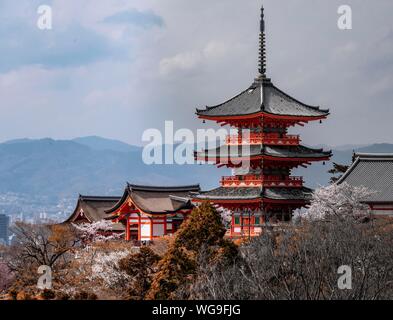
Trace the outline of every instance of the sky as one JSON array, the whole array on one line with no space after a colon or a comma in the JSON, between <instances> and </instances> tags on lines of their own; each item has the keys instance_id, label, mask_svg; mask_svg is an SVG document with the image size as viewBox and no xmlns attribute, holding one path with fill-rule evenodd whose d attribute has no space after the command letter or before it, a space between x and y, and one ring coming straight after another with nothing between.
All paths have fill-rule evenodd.
<instances>
[{"instance_id":1,"label":"sky","mask_svg":"<svg viewBox=\"0 0 393 320\"><path fill-rule=\"evenodd\" d=\"M151 128L163 129L165 120L173 120L176 128L215 128L214 124L201 122L195 115L195 109L224 102L246 89L257 75L259 18L262 1L265 7L267 42L267 73L275 85L305 103L331 109L331 116L322 124L314 123L302 128L294 128L293 133L301 133L304 143L311 145L324 144L332 146L348 144L393 143L392 119L393 113L393 1L389 0L293 0L98 0L0 0L0 141L21 138L42 138L67 139L82 136L96 135L140 145L143 132ZM351 5L353 17L353 30L341 30L337 27L338 7L344 4ZM39 30L37 9L41 4L50 5L53 13L52 30Z\"/></svg>"}]
</instances>

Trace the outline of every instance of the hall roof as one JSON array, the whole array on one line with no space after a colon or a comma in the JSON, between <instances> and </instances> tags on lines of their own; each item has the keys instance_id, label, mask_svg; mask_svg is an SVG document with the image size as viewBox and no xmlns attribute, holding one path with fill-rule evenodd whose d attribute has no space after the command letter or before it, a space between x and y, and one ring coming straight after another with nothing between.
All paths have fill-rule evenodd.
<instances>
[{"instance_id":1,"label":"hall roof","mask_svg":"<svg viewBox=\"0 0 393 320\"><path fill-rule=\"evenodd\" d=\"M154 214L162 214L173 213L183 209L191 209L192 207L191 200L189 196L190 192L200 192L200 185L178 186L171 187L163 186L145 186L141 185L127 184L123 195L119 201L106 211L106 213L113 213L120 209L127 199L131 199L137 208L141 210L145 213Z\"/></svg>"},{"instance_id":2,"label":"hall roof","mask_svg":"<svg viewBox=\"0 0 393 320\"><path fill-rule=\"evenodd\" d=\"M355 161L348 170L337 183L340 184L345 182L353 186L363 186L375 192L365 200L365 202L380 203L393 203L393 154L378 153L355 153L354 156Z\"/></svg>"}]
</instances>

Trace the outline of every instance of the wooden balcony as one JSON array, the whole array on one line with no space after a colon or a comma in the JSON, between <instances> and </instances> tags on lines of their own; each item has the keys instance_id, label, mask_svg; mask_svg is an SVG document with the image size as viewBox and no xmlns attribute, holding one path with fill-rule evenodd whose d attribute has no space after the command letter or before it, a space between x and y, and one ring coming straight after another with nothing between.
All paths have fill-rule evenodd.
<instances>
[{"instance_id":1,"label":"wooden balcony","mask_svg":"<svg viewBox=\"0 0 393 320\"><path fill-rule=\"evenodd\" d=\"M292 187L296 188L303 187L303 177L288 177L284 179L276 176L266 176L248 175L246 176L233 176L223 177L221 181L221 186L224 187L271 187L269 188L278 187Z\"/></svg>"},{"instance_id":2,"label":"wooden balcony","mask_svg":"<svg viewBox=\"0 0 393 320\"><path fill-rule=\"evenodd\" d=\"M301 141L299 135L282 135L275 133L266 134L262 133L251 133L248 137L244 137L240 135L231 135L226 138L226 145L253 145L260 144L273 145L294 146L298 146Z\"/></svg>"}]
</instances>

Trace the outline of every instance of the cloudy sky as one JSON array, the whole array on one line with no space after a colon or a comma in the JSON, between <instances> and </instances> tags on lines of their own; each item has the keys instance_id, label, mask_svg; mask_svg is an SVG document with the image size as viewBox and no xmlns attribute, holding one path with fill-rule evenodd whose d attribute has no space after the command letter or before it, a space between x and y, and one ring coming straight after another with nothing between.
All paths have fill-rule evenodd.
<instances>
[{"instance_id":1,"label":"cloudy sky","mask_svg":"<svg viewBox=\"0 0 393 320\"><path fill-rule=\"evenodd\" d=\"M194 115L195 108L220 103L232 97L249 86L257 74L257 55L260 0L44 0L0 0L0 141L25 137L66 139L79 136L98 135L140 145L143 131L149 128L162 128L164 120L175 120L175 128L208 128L210 124L203 125ZM393 117L393 1L389 0L264 0L266 18L268 53L268 74L277 86L305 103L330 108L332 114L328 121L314 124L300 130L307 144L324 144L333 145L385 142L393 143L392 121ZM37 8L44 3L53 8L53 29L44 31L37 28ZM353 11L353 30L342 31L337 28L338 6L349 3Z\"/></svg>"}]
</instances>

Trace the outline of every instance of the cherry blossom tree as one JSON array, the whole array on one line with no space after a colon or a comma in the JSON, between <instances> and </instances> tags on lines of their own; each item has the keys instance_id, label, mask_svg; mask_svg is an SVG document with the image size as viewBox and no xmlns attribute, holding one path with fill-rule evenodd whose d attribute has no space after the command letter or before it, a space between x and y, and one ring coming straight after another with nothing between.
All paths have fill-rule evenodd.
<instances>
[{"instance_id":1,"label":"cherry blossom tree","mask_svg":"<svg viewBox=\"0 0 393 320\"><path fill-rule=\"evenodd\" d=\"M363 201L376 192L374 192L362 186L357 188L346 183L334 184L317 189L314 194L313 199L309 208L303 215L304 218L311 220L319 220L327 218L330 216L346 217L363 215L368 213L368 207Z\"/></svg>"},{"instance_id":2,"label":"cherry blossom tree","mask_svg":"<svg viewBox=\"0 0 393 320\"><path fill-rule=\"evenodd\" d=\"M118 233L112 232L113 223L110 221L104 220L92 223L74 224L72 225L79 231L81 240L85 241L98 242L104 242L119 239L125 234L123 233Z\"/></svg>"}]
</instances>

